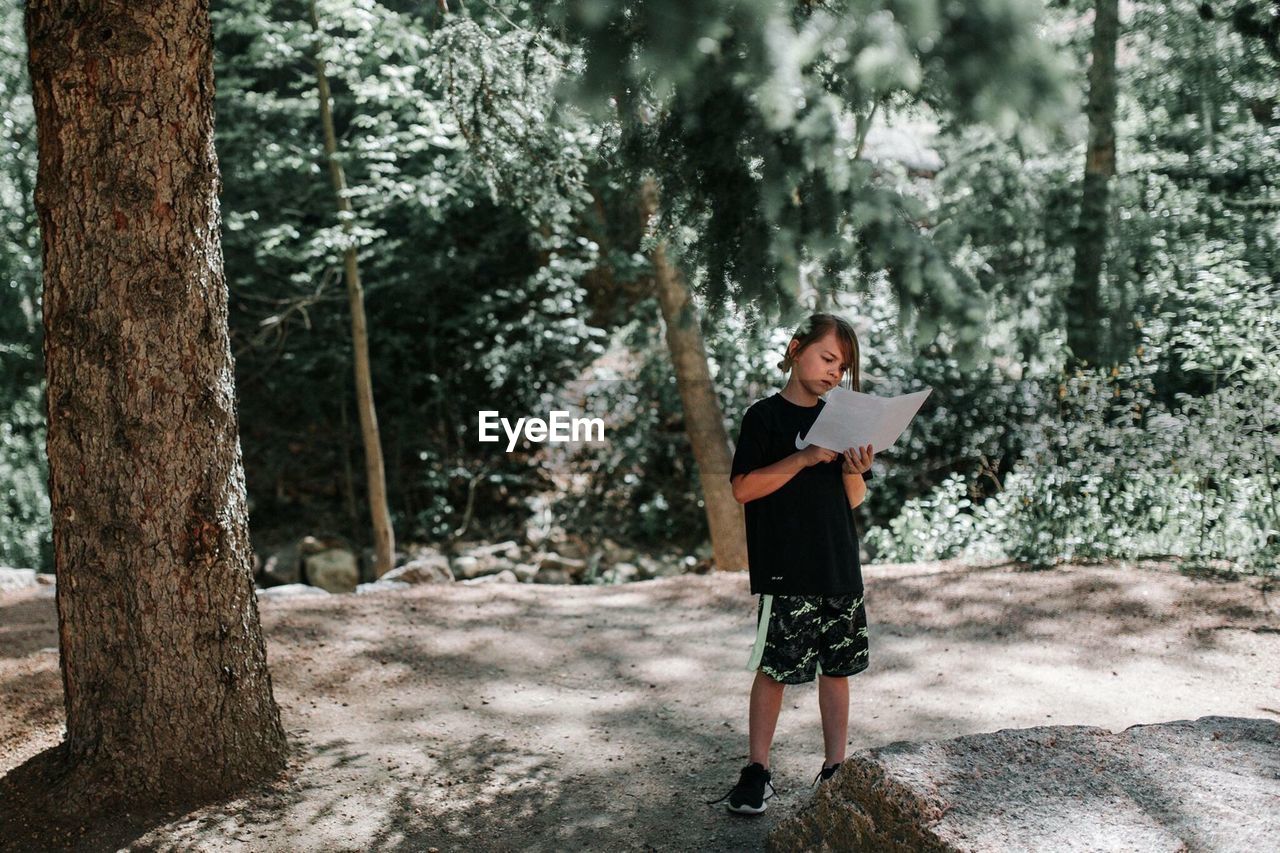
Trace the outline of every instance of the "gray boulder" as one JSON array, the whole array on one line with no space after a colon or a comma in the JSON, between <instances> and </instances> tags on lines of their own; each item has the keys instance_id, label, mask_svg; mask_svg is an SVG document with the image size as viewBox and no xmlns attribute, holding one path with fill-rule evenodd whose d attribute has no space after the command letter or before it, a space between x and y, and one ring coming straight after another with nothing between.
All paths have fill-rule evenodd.
<instances>
[{"instance_id":1,"label":"gray boulder","mask_svg":"<svg viewBox=\"0 0 1280 853\"><path fill-rule=\"evenodd\" d=\"M358 594L365 594L385 591L407 589L411 588L414 585L406 582L393 580L389 581L384 578L374 582L359 583L355 591Z\"/></svg>"},{"instance_id":2,"label":"gray boulder","mask_svg":"<svg viewBox=\"0 0 1280 853\"><path fill-rule=\"evenodd\" d=\"M504 570L497 573L485 575L461 582L468 584L491 583L517 583L518 579L515 573L510 570Z\"/></svg>"},{"instance_id":3,"label":"gray boulder","mask_svg":"<svg viewBox=\"0 0 1280 853\"><path fill-rule=\"evenodd\" d=\"M297 544L289 544L272 551L266 558L258 575L258 581L261 586L268 587L297 583L301 581L301 555Z\"/></svg>"},{"instance_id":4,"label":"gray boulder","mask_svg":"<svg viewBox=\"0 0 1280 853\"><path fill-rule=\"evenodd\" d=\"M540 568L533 577L533 582L545 584L573 584L573 578L566 572L562 569L556 568Z\"/></svg>"},{"instance_id":5,"label":"gray boulder","mask_svg":"<svg viewBox=\"0 0 1280 853\"><path fill-rule=\"evenodd\" d=\"M294 583L257 590L258 597L280 597L327 596L331 593L321 588L301 583Z\"/></svg>"},{"instance_id":6,"label":"gray boulder","mask_svg":"<svg viewBox=\"0 0 1280 853\"><path fill-rule=\"evenodd\" d=\"M513 565L512 570L516 576L519 582L532 582L535 578L539 570L539 565L531 563L517 563Z\"/></svg>"},{"instance_id":7,"label":"gray boulder","mask_svg":"<svg viewBox=\"0 0 1280 853\"><path fill-rule=\"evenodd\" d=\"M1094 726L1043 726L919 742L902 741L853 754L805 807L776 825L767 838L768 851L939 851L1274 850L1280 822L1280 723L1265 719L1207 716L1196 719L1132 726L1117 733Z\"/></svg>"},{"instance_id":8,"label":"gray boulder","mask_svg":"<svg viewBox=\"0 0 1280 853\"><path fill-rule=\"evenodd\" d=\"M602 572L599 576L599 582L607 584L613 584L630 582L638 579L640 574L637 566L632 563L620 562Z\"/></svg>"},{"instance_id":9,"label":"gray boulder","mask_svg":"<svg viewBox=\"0 0 1280 853\"><path fill-rule=\"evenodd\" d=\"M469 580L513 569L514 565L509 559L491 554L483 554L479 556L472 554L464 554L453 559L451 567L456 578Z\"/></svg>"},{"instance_id":10,"label":"gray boulder","mask_svg":"<svg viewBox=\"0 0 1280 853\"><path fill-rule=\"evenodd\" d=\"M448 558L443 555L435 554L416 558L407 563L388 572L381 577L378 582L403 582L408 584L447 583L453 582L455 578L449 564Z\"/></svg>"},{"instance_id":11,"label":"gray boulder","mask_svg":"<svg viewBox=\"0 0 1280 853\"><path fill-rule=\"evenodd\" d=\"M319 587L331 593L345 593L354 592L359 582L359 568L356 554L346 548L336 547L306 555L304 562L304 574L307 582L313 586Z\"/></svg>"},{"instance_id":12,"label":"gray boulder","mask_svg":"<svg viewBox=\"0 0 1280 853\"><path fill-rule=\"evenodd\" d=\"M555 552L546 552L539 560L539 575L548 571L557 571L562 572L569 576L571 580L579 578L587 571L587 560L564 556Z\"/></svg>"}]
</instances>

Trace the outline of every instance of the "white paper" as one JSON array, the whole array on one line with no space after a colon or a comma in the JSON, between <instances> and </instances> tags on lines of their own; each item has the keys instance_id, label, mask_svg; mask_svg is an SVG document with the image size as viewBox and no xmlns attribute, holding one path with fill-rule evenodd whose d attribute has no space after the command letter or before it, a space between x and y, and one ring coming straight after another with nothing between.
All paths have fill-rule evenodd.
<instances>
[{"instance_id":1,"label":"white paper","mask_svg":"<svg viewBox=\"0 0 1280 853\"><path fill-rule=\"evenodd\" d=\"M804 438L797 433L796 446L800 450L812 444L840 452L851 448L872 445L872 453L880 453L890 448L905 430L926 398L931 392L931 388L895 397L882 397L835 387L824 398L826 404Z\"/></svg>"}]
</instances>

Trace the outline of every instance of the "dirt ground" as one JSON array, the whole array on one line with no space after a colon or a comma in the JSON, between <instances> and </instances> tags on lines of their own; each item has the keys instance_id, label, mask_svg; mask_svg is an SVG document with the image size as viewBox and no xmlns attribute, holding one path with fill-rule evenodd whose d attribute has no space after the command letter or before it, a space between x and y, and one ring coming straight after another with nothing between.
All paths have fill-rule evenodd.
<instances>
[{"instance_id":1,"label":"dirt ground","mask_svg":"<svg viewBox=\"0 0 1280 853\"><path fill-rule=\"evenodd\" d=\"M503 584L425 586L398 592L260 602L276 696L297 754L284 778L238 798L109 838L92 829L77 849L223 851L760 850L770 826L806 800L823 756L815 686L789 687L771 758L778 793L764 816L744 818L703 802L727 792L746 758L746 704L755 604L741 575L679 577L610 587ZM851 680L850 749L1031 725L1088 723L1113 729L1211 714L1280 719L1280 591L1255 578L1234 581L1184 576L1166 565L1071 567L1030 573L1000 566L934 563L866 566L871 668ZM63 718L54 600L34 589L0 596L0 776L61 739Z\"/></svg>"}]
</instances>

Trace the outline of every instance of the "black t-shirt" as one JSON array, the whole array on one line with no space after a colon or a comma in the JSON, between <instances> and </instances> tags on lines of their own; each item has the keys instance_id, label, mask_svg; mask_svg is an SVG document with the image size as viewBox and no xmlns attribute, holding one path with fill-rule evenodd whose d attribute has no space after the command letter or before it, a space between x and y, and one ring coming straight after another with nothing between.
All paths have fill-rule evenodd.
<instances>
[{"instance_id":1,"label":"black t-shirt","mask_svg":"<svg viewBox=\"0 0 1280 853\"><path fill-rule=\"evenodd\" d=\"M853 515L843 483L841 455L830 461L804 468L774 492L744 504L751 592L781 595L863 594L858 544ZM732 462L730 478L770 465L798 451L796 440L803 439L826 403L821 399L812 407L800 406L775 393L752 404L744 413ZM870 470L861 476L871 479Z\"/></svg>"}]
</instances>

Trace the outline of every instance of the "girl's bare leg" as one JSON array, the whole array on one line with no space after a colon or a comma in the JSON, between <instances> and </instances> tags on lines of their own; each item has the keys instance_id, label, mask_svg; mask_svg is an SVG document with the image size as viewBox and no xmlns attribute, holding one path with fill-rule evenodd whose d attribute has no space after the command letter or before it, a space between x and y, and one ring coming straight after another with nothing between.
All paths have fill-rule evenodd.
<instances>
[{"instance_id":1,"label":"girl's bare leg","mask_svg":"<svg viewBox=\"0 0 1280 853\"><path fill-rule=\"evenodd\" d=\"M847 677L837 677L818 675L819 706L822 720L825 755L824 767L829 767L844 760L847 740L849 694Z\"/></svg>"},{"instance_id":2,"label":"girl's bare leg","mask_svg":"<svg viewBox=\"0 0 1280 853\"><path fill-rule=\"evenodd\" d=\"M762 764L767 770L769 766L769 753L782 703L785 685L762 672L757 670L750 694L749 715L749 762Z\"/></svg>"}]
</instances>

